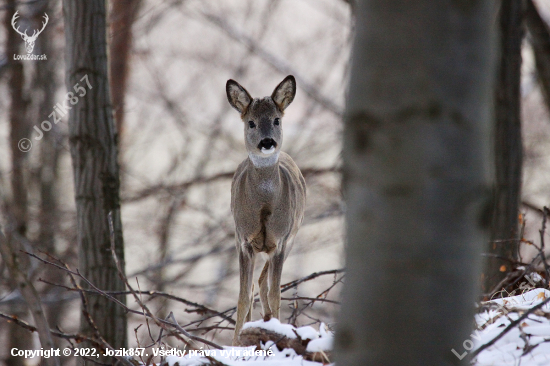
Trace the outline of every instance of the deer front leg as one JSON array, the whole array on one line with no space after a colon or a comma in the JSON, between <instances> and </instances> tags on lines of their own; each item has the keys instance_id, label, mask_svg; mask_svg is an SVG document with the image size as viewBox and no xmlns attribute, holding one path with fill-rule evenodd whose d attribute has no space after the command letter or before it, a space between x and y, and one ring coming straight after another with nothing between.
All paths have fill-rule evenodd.
<instances>
[{"instance_id":1,"label":"deer front leg","mask_svg":"<svg viewBox=\"0 0 550 366\"><path fill-rule=\"evenodd\" d=\"M243 246L238 247L239 255L240 286L239 297L237 307L237 317L233 341L233 346L239 345L239 334L242 328L245 318L250 319L249 313L251 312L251 308L252 302L251 298L252 292L252 285L254 262L254 256L252 252L245 249Z\"/></svg>"},{"instance_id":2,"label":"deer front leg","mask_svg":"<svg viewBox=\"0 0 550 366\"><path fill-rule=\"evenodd\" d=\"M269 291L268 296L269 306L271 313L275 318L279 319L280 310L281 294L280 285L283 265L285 256L284 252L273 254L273 256L269 262Z\"/></svg>"}]
</instances>

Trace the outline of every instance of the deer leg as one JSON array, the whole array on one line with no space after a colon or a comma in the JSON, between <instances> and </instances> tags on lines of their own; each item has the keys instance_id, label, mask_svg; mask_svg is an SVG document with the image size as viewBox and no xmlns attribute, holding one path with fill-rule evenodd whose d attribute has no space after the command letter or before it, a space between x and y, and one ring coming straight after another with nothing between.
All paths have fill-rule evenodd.
<instances>
[{"instance_id":1,"label":"deer leg","mask_svg":"<svg viewBox=\"0 0 550 366\"><path fill-rule=\"evenodd\" d=\"M252 287L250 293L250 305L249 310L245 319L245 322L250 322L252 314L254 302L254 285L252 282Z\"/></svg>"},{"instance_id":2,"label":"deer leg","mask_svg":"<svg viewBox=\"0 0 550 366\"><path fill-rule=\"evenodd\" d=\"M258 281L260 289L259 288L260 295L260 299L262 304L263 310L264 320L266 321L270 319L272 314L269 306L268 297L268 280L269 259L265 264L262 271Z\"/></svg>"},{"instance_id":3,"label":"deer leg","mask_svg":"<svg viewBox=\"0 0 550 366\"><path fill-rule=\"evenodd\" d=\"M281 292L280 287L282 271L285 256L283 252L274 254L270 260L269 271L269 290L268 295L269 307L273 316L279 319L281 296Z\"/></svg>"},{"instance_id":4,"label":"deer leg","mask_svg":"<svg viewBox=\"0 0 550 366\"><path fill-rule=\"evenodd\" d=\"M251 306L252 302L251 298L252 290L252 285L254 262L254 257L253 253L249 252L243 247L238 248L239 252L240 289L237 307L237 317L233 341L233 346L237 346L239 343L239 334L242 328L244 322L251 310Z\"/></svg>"}]
</instances>

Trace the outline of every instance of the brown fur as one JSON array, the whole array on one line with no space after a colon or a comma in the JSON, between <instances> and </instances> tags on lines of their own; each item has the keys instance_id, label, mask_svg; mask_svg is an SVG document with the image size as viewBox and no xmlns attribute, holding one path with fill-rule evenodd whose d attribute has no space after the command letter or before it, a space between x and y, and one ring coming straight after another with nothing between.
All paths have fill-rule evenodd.
<instances>
[{"instance_id":1,"label":"brown fur","mask_svg":"<svg viewBox=\"0 0 550 366\"><path fill-rule=\"evenodd\" d=\"M305 181L299 169L290 156L280 150L282 143L282 121L283 111L293 100L296 86L294 78L289 76L276 87L271 97L252 99L246 90L237 83L231 80L227 82L227 93L230 104L240 113L245 125L245 141L249 156L238 167L233 178L231 208L236 226L236 244L239 255L240 281L240 290L237 311L237 318L233 345L239 344L238 336L245 320L250 320L252 303L252 277L256 253L267 253L268 259L259 278L260 294L265 320L272 316L279 317L280 303L280 283L283 263L292 245L292 241L302 222L304 214L306 197L306 188ZM265 138L273 139L276 144L275 152L271 156L263 154L258 144ZM250 127L249 121L253 121L256 127ZM274 124L275 119L279 119L279 125Z\"/></svg>"}]
</instances>

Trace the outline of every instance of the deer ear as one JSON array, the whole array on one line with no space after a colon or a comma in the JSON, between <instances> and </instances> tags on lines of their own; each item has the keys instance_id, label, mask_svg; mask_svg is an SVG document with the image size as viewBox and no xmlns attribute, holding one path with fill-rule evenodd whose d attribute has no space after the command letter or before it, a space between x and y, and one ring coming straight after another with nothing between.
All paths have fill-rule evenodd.
<instances>
[{"instance_id":1,"label":"deer ear","mask_svg":"<svg viewBox=\"0 0 550 366\"><path fill-rule=\"evenodd\" d=\"M296 92L296 82L294 76L289 75L275 88L273 92L271 97L281 111L284 111L288 105L292 102L295 96Z\"/></svg>"},{"instance_id":2,"label":"deer ear","mask_svg":"<svg viewBox=\"0 0 550 366\"><path fill-rule=\"evenodd\" d=\"M244 88L239 84L236 81L229 79L226 84L226 91L228 100L231 106L243 115L246 110L252 101L252 98L245 88Z\"/></svg>"}]
</instances>

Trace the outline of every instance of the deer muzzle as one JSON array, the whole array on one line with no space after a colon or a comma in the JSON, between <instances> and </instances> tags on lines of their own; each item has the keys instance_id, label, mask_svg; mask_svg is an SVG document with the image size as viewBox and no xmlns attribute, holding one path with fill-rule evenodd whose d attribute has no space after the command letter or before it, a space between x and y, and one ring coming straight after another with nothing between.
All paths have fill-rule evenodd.
<instances>
[{"instance_id":1,"label":"deer muzzle","mask_svg":"<svg viewBox=\"0 0 550 366\"><path fill-rule=\"evenodd\" d=\"M272 154L277 146L277 143L271 138L263 138L258 145L258 148L263 154L268 155Z\"/></svg>"}]
</instances>

